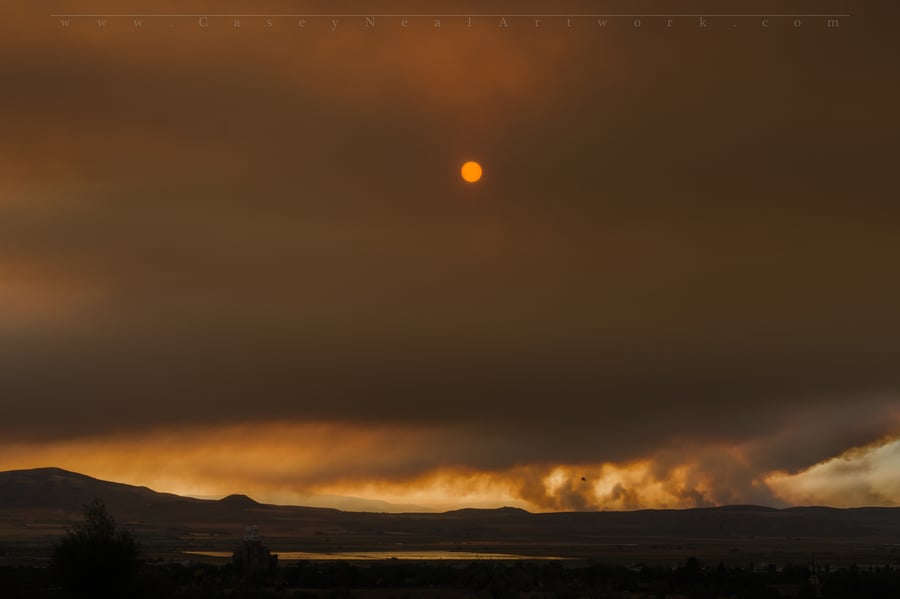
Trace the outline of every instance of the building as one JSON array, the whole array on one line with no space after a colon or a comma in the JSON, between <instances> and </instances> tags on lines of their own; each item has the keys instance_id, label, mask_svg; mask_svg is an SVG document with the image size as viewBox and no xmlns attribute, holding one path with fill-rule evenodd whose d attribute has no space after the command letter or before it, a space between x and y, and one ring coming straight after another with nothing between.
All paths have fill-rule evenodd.
<instances>
[{"instance_id":1,"label":"building","mask_svg":"<svg viewBox=\"0 0 900 599\"><path fill-rule=\"evenodd\" d=\"M243 571L254 571L275 569L277 567L278 555L271 553L269 549L260 542L257 526L253 526L246 529L243 543L236 548L233 553L233 563L236 570Z\"/></svg>"}]
</instances>

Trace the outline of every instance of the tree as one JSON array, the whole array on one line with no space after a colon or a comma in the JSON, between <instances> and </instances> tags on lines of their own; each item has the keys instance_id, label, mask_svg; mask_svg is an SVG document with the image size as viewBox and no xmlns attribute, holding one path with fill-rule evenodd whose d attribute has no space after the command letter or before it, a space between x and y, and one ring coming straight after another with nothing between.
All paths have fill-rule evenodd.
<instances>
[{"instance_id":1,"label":"tree","mask_svg":"<svg viewBox=\"0 0 900 599\"><path fill-rule=\"evenodd\" d=\"M126 596L133 588L140 564L140 550L137 541L129 530L119 527L111 516L102 500L96 499L83 508L84 520L67 528L66 533L54 548L52 560L55 571L63 588L75 597L105 598Z\"/></svg>"}]
</instances>

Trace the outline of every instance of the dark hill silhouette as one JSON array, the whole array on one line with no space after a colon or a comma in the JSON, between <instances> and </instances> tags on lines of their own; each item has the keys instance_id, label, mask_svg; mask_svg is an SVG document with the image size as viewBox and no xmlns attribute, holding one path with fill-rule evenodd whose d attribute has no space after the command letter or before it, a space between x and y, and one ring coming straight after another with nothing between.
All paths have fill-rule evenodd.
<instances>
[{"instance_id":1,"label":"dark hill silhouette","mask_svg":"<svg viewBox=\"0 0 900 599\"><path fill-rule=\"evenodd\" d=\"M774 512L779 510L776 508L767 506L749 505L728 505L715 508L695 508L699 510L706 509L714 509L722 511L747 512Z\"/></svg>"},{"instance_id":2,"label":"dark hill silhouette","mask_svg":"<svg viewBox=\"0 0 900 599\"><path fill-rule=\"evenodd\" d=\"M531 513L524 509L506 506L508 507L503 507L490 509L478 508L466 508L445 512L445 514L453 514L465 516L487 516L491 517L502 516L517 516L530 515Z\"/></svg>"},{"instance_id":3,"label":"dark hill silhouette","mask_svg":"<svg viewBox=\"0 0 900 599\"><path fill-rule=\"evenodd\" d=\"M87 503L96 497L102 497L111 505L128 505L144 503L173 502L185 499L176 495L156 492L148 488L101 480L58 468L41 468L37 469L0 472L0 508L50 508L79 511Z\"/></svg>"},{"instance_id":4,"label":"dark hill silhouette","mask_svg":"<svg viewBox=\"0 0 900 599\"><path fill-rule=\"evenodd\" d=\"M219 500L220 503L229 505L235 507L257 507L263 505L246 495L242 494L233 494Z\"/></svg>"},{"instance_id":5,"label":"dark hill silhouette","mask_svg":"<svg viewBox=\"0 0 900 599\"><path fill-rule=\"evenodd\" d=\"M248 525L255 524L274 551L330 551L420 549L457 549L557 555L590 555L615 545L655 547L700 544L749 551L751 546L802 547L796 554L808 556L810 551L845 550L849 543L878 548L900 546L900 508L869 508L841 509L818 507L773 508L761 506L731 506L678 510L645 510L622 512L531 513L517 508L465 509L442 513L410 513L400 514L345 512L334 509L267 505L244 495L231 495L220 500L203 500L156 492L151 489L101 480L55 468L0 472L0 555L11 547L45 547L60 535L64 526L79 517L82 506L95 498L103 499L116 519L133 530L149 553L170 554L191 550L230 551Z\"/></svg>"}]
</instances>

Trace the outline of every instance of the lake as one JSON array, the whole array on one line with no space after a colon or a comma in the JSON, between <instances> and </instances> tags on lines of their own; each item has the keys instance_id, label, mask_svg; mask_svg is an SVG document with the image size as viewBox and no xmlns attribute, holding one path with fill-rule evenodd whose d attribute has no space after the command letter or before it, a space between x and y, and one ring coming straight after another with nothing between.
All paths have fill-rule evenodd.
<instances>
[{"instance_id":1,"label":"lake","mask_svg":"<svg viewBox=\"0 0 900 599\"><path fill-rule=\"evenodd\" d=\"M317 561L334 560L358 561L363 560L386 560L394 558L401 560L453 560L457 561L490 560L563 560L568 558L549 556L537 556L497 553L468 552L460 551L362 551L356 552L321 553L309 552L277 552L280 561L313 560ZM232 558L232 552L200 551L187 551L183 554L221 558Z\"/></svg>"}]
</instances>

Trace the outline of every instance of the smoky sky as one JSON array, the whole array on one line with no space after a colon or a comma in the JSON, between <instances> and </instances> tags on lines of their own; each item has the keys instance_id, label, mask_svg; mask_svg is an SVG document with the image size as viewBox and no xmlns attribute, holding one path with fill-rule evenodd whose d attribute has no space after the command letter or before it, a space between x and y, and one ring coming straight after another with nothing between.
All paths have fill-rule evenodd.
<instances>
[{"instance_id":1,"label":"smoky sky","mask_svg":"<svg viewBox=\"0 0 900 599\"><path fill-rule=\"evenodd\" d=\"M499 469L523 463L623 461L666 449L715 443L749 445L752 468L796 470L897 433L897 393L900 386L900 215L895 168L898 151L898 73L889 27L867 2L836 32L812 22L795 32L786 20L766 32L753 23L665 31L659 23L545 28L444 25L438 33L419 20L406 32L387 18L370 30L349 22L332 34L325 24L301 33L289 24L266 32L246 21L239 33L228 27L98 31L83 24L61 32L48 3L11 16L0 44L0 155L4 164L0 181L0 433L7 439L49 440L170 426L280 420L406 426L449 431L416 469L440 463ZM483 162L486 177L476 186L462 183L457 168L468 158Z\"/></svg>"}]
</instances>

